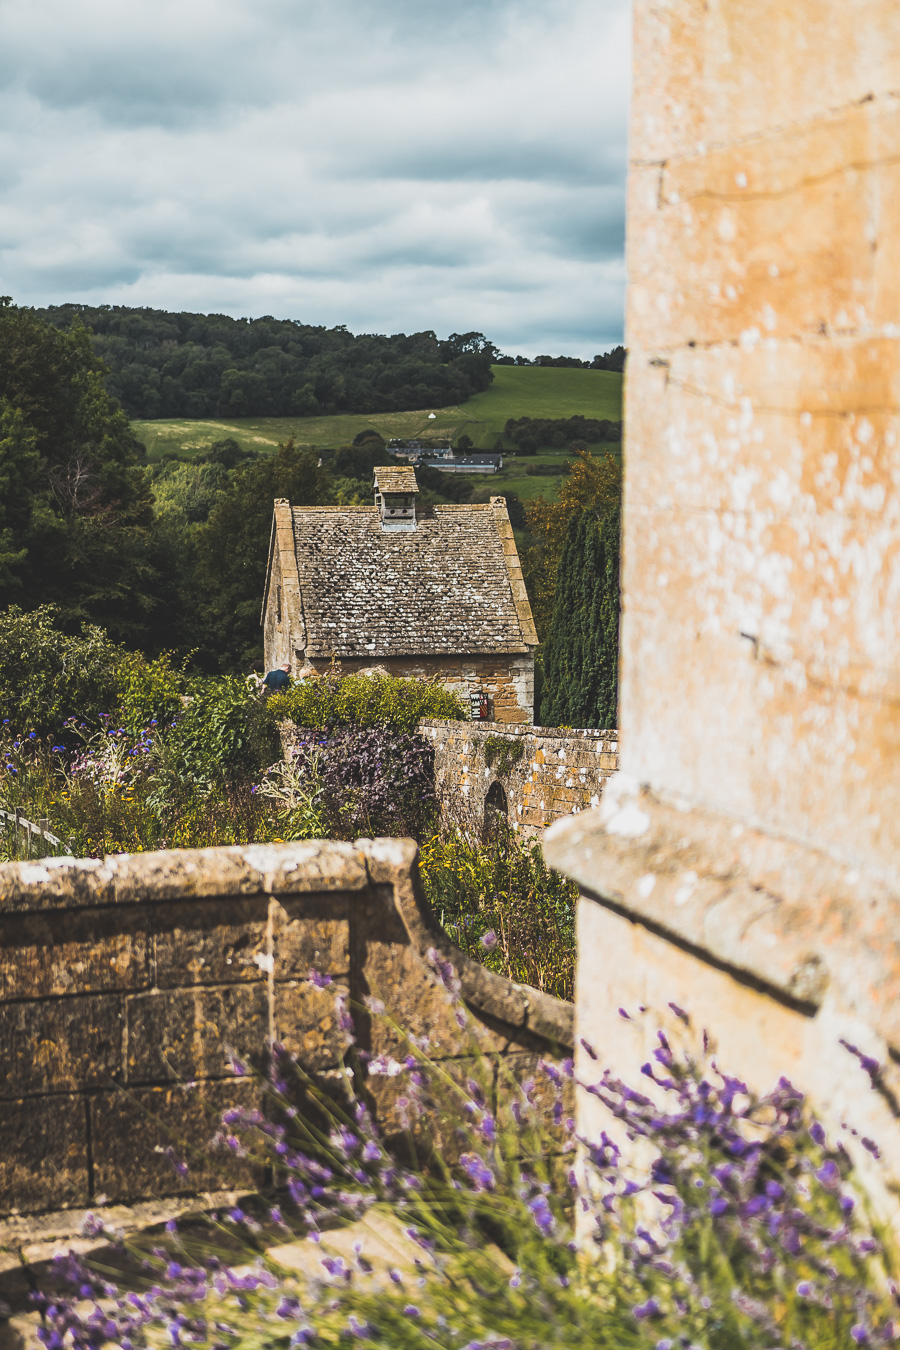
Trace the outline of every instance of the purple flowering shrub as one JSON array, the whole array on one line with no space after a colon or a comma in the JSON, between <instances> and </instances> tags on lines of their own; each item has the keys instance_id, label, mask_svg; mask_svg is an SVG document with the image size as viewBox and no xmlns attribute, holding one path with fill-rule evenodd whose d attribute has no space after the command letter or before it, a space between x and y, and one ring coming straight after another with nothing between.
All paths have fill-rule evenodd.
<instances>
[{"instance_id":1,"label":"purple flowering shrub","mask_svg":"<svg viewBox=\"0 0 900 1350\"><path fill-rule=\"evenodd\" d=\"M423 838L434 828L436 808L432 745L418 734L390 725L338 725L320 733L306 731L294 750L296 766L307 771L310 782L316 784L319 808L322 812L324 837L349 839L384 836Z\"/></svg>"},{"instance_id":2,"label":"purple flowering shrub","mask_svg":"<svg viewBox=\"0 0 900 1350\"><path fill-rule=\"evenodd\" d=\"M389 1350L599 1350L843 1350L891 1343L900 1336L888 1259L853 1201L851 1159L839 1141L829 1144L801 1095L784 1079L765 1097L754 1097L740 1081L672 1049L661 1035L646 1094L605 1073L583 1087L605 1104L611 1133L581 1140L570 1114L573 1061L541 1063L533 1079L516 1083L500 1060L473 1055L474 1069L431 1058L427 1043L399 1037L397 1056L368 1054L354 1041L344 995L337 993L338 1014L348 1040L344 1072L328 1081L312 1079L279 1045L272 1048L265 1111L230 1110L223 1115L217 1146L268 1164L273 1188L229 1212L169 1224L165 1235L92 1264L70 1253L58 1259L53 1290L39 1296L46 1349L175 1345L217 1349L308 1346L318 1350L364 1342ZM395 1264L368 1260L364 1243L335 1256L327 1244L332 1229L377 1214L389 1220L402 1240ZM314 1273L300 1277L279 1259L279 1245L293 1241L310 1251ZM389 1101L402 1130L378 1128L372 1103ZM452 993L457 987L453 971L434 956L434 965ZM624 1144L635 1144L642 1165L626 1160ZM128 1257L128 1275L115 1280L110 1271ZM100 1232L99 1219L88 1216L90 1235ZM384 1016L373 1002L363 1017ZM310 973L319 988L330 980Z\"/></svg>"}]
</instances>

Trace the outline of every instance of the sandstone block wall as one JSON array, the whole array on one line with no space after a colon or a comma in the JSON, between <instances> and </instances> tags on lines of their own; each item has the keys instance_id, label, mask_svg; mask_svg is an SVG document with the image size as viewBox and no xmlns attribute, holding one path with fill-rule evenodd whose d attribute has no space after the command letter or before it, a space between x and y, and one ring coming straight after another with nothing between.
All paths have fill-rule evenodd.
<instances>
[{"instance_id":1,"label":"sandstone block wall","mask_svg":"<svg viewBox=\"0 0 900 1350\"><path fill-rule=\"evenodd\" d=\"M900 267L900 12L893 0L757 0L636 0L629 194L625 497L621 714L624 769L657 788L734 814L900 879L900 605Z\"/></svg>"},{"instance_id":2,"label":"sandstone block wall","mask_svg":"<svg viewBox=\"0 0 900 1350\"><path fill-rule=\"evenodd\" d=\"M624 516L620 706L623 773L608 785L602 807L551 827L545 856L580 884L577 1035L599 1044L610 1066L634 1079L657 1026L673 1023L670 1001L688 1011L692 1037L711 1032L721 1066L765 1092L785 1073L807 1092L833 1134L844 1120L882 1145L889 1185L900 1186L900 1130L897 1125L900 971L900 341L897 256L900 243L900 10L893 0L758 0L635 0L634 90L628 208ZM874 1089L850 1044L882 1066ZM579 1107L586 1131L598 1123L587 1095ZM633 1025L618 1018L618 1007L650 1011ZM897 1223L895 1195L884 1216Z\"/></svg>"},{"instance_id":3,"label":"sandstone block wall","mask_svg":"<svg viewBox=\"0 0 900 1350\"><path fill-rule=\"evenodd\" d=\"M591 1044L601 1050L602 1064L636 1086L659 1029L697 1053L705 1030L718 1067L766 1093L785 1075L807 1094L833 1141L847 1124L882 1149L878 1165L851 1135L844 1138L886 1221L900 1238L896 1193L900 1180L900 898L892 887L794 842L739 823L721 813L693 811L620 775L610 783L601 809L553 825L543 842L546 861L579 883L576 1045ZM592 1097L581 1095L579 1121L585 1132L614 1128ZM597 1068L581 1048L575 1055L584 1081L590 1081ZM880 1067L875 1086L851 1046ZM687 1031L671 1005L688 1012Z\"/></svg>"},{"instance_id":4,"label":"sandstone block wall","mask_svg":"<svg viewBox=\"0 0 900 1350\"><path fill-rule=\"evenodd\" d=\"M459 820L479 828L484 820L486 799L496 783L500 785L507 800L509 821L527 833L539 833L554 820L599 805L605 782L618 768L618 739L615 731L518 727L500 723L424 720L419 731L435 745L435 777L442 813L447 822ZM485 759L485 743L499 738L521 749L521 755L504 774L496 763L492 768Z\"/></svg>"},{"instance_id":5,"label":"sandstone block wall","mask_svg":"<svg viewBox=\"0 0 900 1350\"><path fill-rule=\"evenodd\" d=\"M433 946L456 963L482 1048L522 1076L533 1074L539 1056L571 1041L571 1007L492 975L451 947L432 925L419 889L412 841L384 840L351 844L301 844L183 851L93 860L56 859L0 866L0 1213L25 1213L188 1193L262 1181L249 1164L207 1150L220 1113L228 1104L253 1104L259 1093L253 1076L236 1076L231 1056L260 1067L272 1038L282 1041L310 1071L337 1066L344 1045L331 991L318 989L307 979L311 968L327 973L356 1005L369 993L384 1001L392 1018L410 1032L430 1035L435 1058L458 1059L472 1053L472 1041L458 1026L425 955ZM358 1021L359 1042L374 1053L391 1050L396 1041L386 1022L364 1017ZM178 1176L165 1155L169 1147L191 1163L187 1176Z\"/></svg>"}]
</instances>

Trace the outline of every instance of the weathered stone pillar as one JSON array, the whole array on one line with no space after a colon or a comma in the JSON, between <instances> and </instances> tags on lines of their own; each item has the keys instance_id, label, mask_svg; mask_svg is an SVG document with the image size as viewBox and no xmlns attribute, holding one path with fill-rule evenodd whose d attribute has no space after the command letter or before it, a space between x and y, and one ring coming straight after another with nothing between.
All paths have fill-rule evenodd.
<instances>
[{"instance_id":1,"label":"weathered stone pillar","mask_svg":"<svg viewBox=\"0 0 900 1350\"><path fill-rule=\"evenodd\" d=\"M641 1032L617 1017L618 1005L684 1003L714 1032L731 1067L766 1087L783 1071L796 1076L836 1118L847 1114L881 1134L900 1176L900 1135L888 1108L840 1041L859 1045L887 1066L900 1047L900 100L900 11L894 0L817 0L814 4L735 0L635 0L635 72L629 197L625 504L621 694L621 782L598 811L555 826L547 836L548 858L581 882L579 1028L622 1068L639 1064Z\"/></svg>"}]
</instances>

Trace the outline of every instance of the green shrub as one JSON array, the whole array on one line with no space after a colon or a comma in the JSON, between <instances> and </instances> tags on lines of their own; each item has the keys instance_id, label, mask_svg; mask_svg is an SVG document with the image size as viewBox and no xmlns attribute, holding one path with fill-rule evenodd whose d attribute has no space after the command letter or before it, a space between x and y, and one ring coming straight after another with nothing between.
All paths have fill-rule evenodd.
<instances>
[{"instance_id":1,"label":"green shrub","mask_svg":"<svg viewBox=\"0 0 900 1350\"><path fill-rule=\"evenodd\" d=\"M422 718L465 720L467 713L462 700L439 684L427 684L416 680L382 676L349 675L344 677L327 675L295 682L283 693L272 695L268 701L268 709L276 719L287 719L299 726L314 729L325 729L340 725L373 726L391 726L412 732Z\"/></svg>"},{"instance_id":2,"label":"green shrub","mask_svg":"<svg viewBox=\"0 0 900 1350\"><path fill-rule=\"evenodd\" d=\"M172 667L172 653L164 653L153 660L148 660L139 652L127 652L122 655L116 670L116 682L119 699L119 721L131 735L138 735L151 724L168 725L173 721L182 705L182 695L186 682L183 671Z\"/></svg>"},{"instance_id":3,"label":"green shrub","mask_svg":"<svg viewBox=\"0 0 900 1350\"><path fill-rule=\"evenodd\" d=\"M3 716L16 731L63 739L65 722L72 717L96 726L102 714L116 706L117 670L124 652L100 628L85 625L77 635L65 634L57 624L57 609L47 604L27 613L15 605L0 614L0 706Z\"/></svg>"},{"instance_id":4,"label":"green shrub","mask_svg":"<svg viewBox=\"0 0 900 1350\"><path fill-rule=\"evenodd\" d=\"M436 918L458 947L497 973L565 999L572 999L574 988L575 935L574 922L577 887L546 866L539 842L524 838L500 822L492 837L480 844L461 830L435 837L422 848L420 866L424 890Z\"/></svg>"},{"instance_id":5,"label":"green shrub","mask_svg":"<svg viewBox=\"0 0 900 1350\"><path fill-rule=\"evenodd\" d=\"M180 774L194 782L212 783L242 772L247 773L259 770L274 759L279 752L272 717L269 709L241 677L224 676L219 678L200 677L189 681L182 708L165 737L169 753Z\"/></svg>"}]
</instances>

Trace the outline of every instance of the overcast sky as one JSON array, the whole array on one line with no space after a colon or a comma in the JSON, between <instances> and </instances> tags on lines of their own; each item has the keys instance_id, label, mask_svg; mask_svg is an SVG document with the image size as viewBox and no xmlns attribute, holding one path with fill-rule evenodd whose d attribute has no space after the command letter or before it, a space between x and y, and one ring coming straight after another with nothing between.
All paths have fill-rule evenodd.
<instances>
[{"instance_id":1,"label":"overcast sky","mask_svg":"<svg viewBox=\"0 0 900 1350\"><path fill-rule=\"evenodd\" d=\"M34 306L70 300L284 317L372 332L481 330L507 352L593 354L622 339L624 188L629 62L629 0L74 0L0 0L0 292Z\"/></svg>"}]
</instances>

